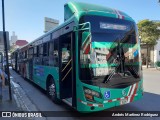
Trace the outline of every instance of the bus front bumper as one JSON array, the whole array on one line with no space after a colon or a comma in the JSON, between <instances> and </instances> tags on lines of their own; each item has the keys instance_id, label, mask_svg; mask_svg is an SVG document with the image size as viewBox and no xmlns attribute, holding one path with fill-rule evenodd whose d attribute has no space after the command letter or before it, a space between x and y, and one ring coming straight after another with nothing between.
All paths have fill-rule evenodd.
<instances>
[{"instance_id":1,"label":"bus front bumper","mask_svg":"<svg viewBox=\"0 0 160 120\"><path fill-rule=\"evenodd\" d=\"M130 96L128 96L120 98L109 100L104 100L103 103L92 103L87 101L83 101L79 99L78 98L78 102L77 106L78 104L78 109L77 109L79 112L86 113L100 111L111 108L118 106L124 105L138 100L142 98L143 94L144 93L140 91L138 92L137 93Z\"/></svg>"}]
</instances>

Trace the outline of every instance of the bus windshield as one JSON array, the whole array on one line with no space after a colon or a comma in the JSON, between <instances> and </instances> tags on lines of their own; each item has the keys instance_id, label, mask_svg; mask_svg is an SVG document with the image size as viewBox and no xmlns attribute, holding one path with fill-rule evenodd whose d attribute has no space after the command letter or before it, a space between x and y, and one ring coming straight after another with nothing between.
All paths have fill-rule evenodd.
<instances>
[{"instance_id":1,"label":"bus windshield","mask_svg":"<svg viewBox=\"0 0 160 120\"><path fill-rule=\"evenodd\" d=\"M98 86L109 87L125 87L135 83L136 82L140 80L141 73L140 70L139 56L140 47L138 43L137 32L136 26L134 22L126 20L105 17L95 16L84 16L80 19L80 23L89 22L90 22L91 26L91 34L87 34L89 35L84 39L83 35L85 31L79 33L80 39L79 49L80 59L79 58L80 64L79 63L80 73L80 80L85 83L94 85Z\"/></svg>"}]
</instances>

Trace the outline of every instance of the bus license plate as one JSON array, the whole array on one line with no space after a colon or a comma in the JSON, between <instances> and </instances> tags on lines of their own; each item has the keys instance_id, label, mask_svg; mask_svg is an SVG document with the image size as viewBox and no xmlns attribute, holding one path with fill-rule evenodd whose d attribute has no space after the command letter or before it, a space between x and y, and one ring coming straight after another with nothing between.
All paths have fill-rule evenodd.
<instances>
[{"instance_id":1,"label":"bus license plate","mask_svg":"<svg viewBox=\"0 0 160 120\"><path fill-rule=\"evenodd\" d=\"M128 99L127 101L127 99L122 99L120 102L121 105L127 104Z\"/></svg>"}]
</instances>

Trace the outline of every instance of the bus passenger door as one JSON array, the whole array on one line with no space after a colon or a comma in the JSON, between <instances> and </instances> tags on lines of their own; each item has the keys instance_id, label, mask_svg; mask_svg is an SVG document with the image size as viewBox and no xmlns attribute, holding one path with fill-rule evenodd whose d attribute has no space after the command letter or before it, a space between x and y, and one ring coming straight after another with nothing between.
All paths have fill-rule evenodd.
<instances>
[{"instance_id":1,"label":"bus passenger door","mask_svg":"<svg viewBox=\"0 0 160 120\"><path fill-rule=\"evenodd\" d=\"M73 40L73 33L68 33L60 37L59 42L59 54L60 52L59 57L60 58L59 60L60 66L59 71L60 91L60 98L63 99L68 100L74 108L74 103L75 99L74 92L76 91L75 88L75 78L73 82L74 75L73 73L74 67L73 60L75 56L76 55L73 55L74 52L73 43L74 45Z\"/></svg>"}]
</instances>

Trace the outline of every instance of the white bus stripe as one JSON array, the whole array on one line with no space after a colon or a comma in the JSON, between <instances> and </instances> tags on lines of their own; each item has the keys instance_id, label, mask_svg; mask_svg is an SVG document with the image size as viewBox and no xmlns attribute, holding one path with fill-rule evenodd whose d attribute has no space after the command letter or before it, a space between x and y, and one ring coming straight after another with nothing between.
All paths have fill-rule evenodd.
<instances>
[{"instance_id":1,"label":"white bus stripe","mask_svg":"<svg viewBox=\"0 0 160 120\"><path fill-rule=\"evenodd\" d=\"M130 85L129 90L127 96L129 95L132 85L131 87Z\"/></svg>"},{"instance_id":2,"label":"white bus stripe","mask_svg":"<svg viewBox=\"0 0 160 120\"><path fill-rule=\"evenodd\" d=\"M131 92L130 96L132 96L136 86L136 83L135 85L134 83L133 88ZM130 102L131 97L129 97L128 102Z\"/></svg>"}]
</instances>

